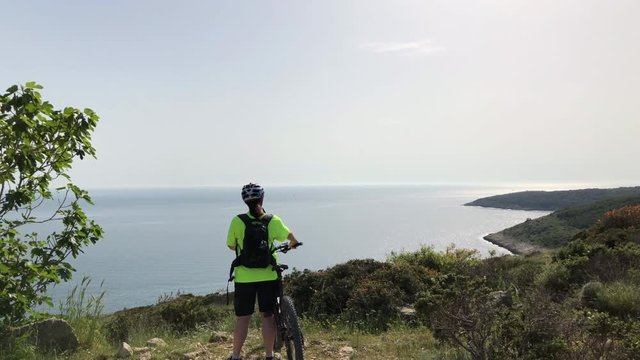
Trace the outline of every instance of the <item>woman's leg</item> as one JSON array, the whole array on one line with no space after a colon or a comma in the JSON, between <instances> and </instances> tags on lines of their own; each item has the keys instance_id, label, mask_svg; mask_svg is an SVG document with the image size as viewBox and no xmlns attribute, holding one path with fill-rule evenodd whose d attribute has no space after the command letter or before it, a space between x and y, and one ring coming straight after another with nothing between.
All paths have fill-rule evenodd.
<instances>
[{"instance_id":1,"label":"woman's leg","mask_svg":"<svg viewBox=\"0 0 640 360\"><path fill-rule=\"evenodd\" d=\"M233 356L239 358L240 356L243 345L246 339L251 318L251 315L247 315L245 316L240 316L236 317L236 323L234 331L233 342Z\"/></svg>"},{"instance_id":2,"label":"woman's leg","mask_svg":"<svg viewBox=\"0 0 640 360\"><path fill-rule=\"evenodd\" d=\"M269 356L273 354L275 338L276 336L276 330L275 321L274 317L272 313L261 313L262 317L262 332L264 343L265 353Z\"/></svg>"}]
</instances>

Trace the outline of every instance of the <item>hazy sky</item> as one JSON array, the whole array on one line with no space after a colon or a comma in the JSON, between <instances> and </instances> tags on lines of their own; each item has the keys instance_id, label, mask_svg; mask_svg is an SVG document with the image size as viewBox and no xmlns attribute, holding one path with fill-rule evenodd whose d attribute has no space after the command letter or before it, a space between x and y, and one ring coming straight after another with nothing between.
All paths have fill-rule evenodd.
<instances>
[{"instance_id":1,"label":"hazy sky","mask_svg":"<svg viewBox=\"0 0 640 360\"><path fill-rule=\"evenodd\" d=\"M227 185L257 181L267 184L402 183L538 183L557 182L607 184L640 184L640 20L640 1L592 0L343 1L163 1L51 0L45 1L3 1L0 14L2 53L0 57L0 87L33 80L45 85L44 96L56 106L92 107L102 118L94 137L99 159L74 164L73 178L78 184L89 187Z\"/></svg>"}]
</instances>

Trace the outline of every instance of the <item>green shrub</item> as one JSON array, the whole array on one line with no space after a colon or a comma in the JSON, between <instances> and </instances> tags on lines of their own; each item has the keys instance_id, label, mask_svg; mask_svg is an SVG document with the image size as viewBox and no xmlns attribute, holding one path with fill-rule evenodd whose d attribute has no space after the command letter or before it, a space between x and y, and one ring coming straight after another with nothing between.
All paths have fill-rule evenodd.
<instances>
[{"instance_id":1,"label":"green shrub","mask_svg":"<svg viewBox=\"0 0 640 360\"><path fill-rule=\"evenodd\" d=\"M635 317L640 316L640 287L636 285L619 282L614 282L616 283L607 284L598 292L593 305L596 308L614 315L624 317Z\"/></svg>"},{"instance_id":2,"label":"green shrub","mask_svg":"<svg viewBox=\"0 0 640 360\"><path fill-rule=\"evenodd\" d=\"M414 266L418 266L444 273L455 272L462 273L468 271L468 269L479 262L479 256L476 250L454 248L456 247L452 245L447 248L445 252L437 252L431 247L423 247L417 251L413 252L399 253L392 252L387 261L393 264L406 264Z\"/></svg>"},{"instance_id":3,"label":"green shrub","mask_svg":"<svg viewBox=\"0 0 640 360\"><path fill-rule=\"evenodd\" d=\"M114 316L110 319L103 325L103 329L105 336L109 342L116 344L121 342L125 342L129 341L130 336L132 328L134 323L131 318L125 315L119 314Z\"/></svg>"},{"instance_id":4,"label":"green shrub","mask_svg":"<svg viewBox=\"0 0 640 360\"><path fill-rule=\"evenodd\" d=\"M347 302L344 314L344 318L360 329L372 331L382 331L387 330L391 321L398 318L398 312L397 308L401 305L401 298L398 290L389 286L384 282L372 280L364 280L354 289L353 293Z\"/></svg>"},{"instance_id":5,"label":"green shrub","mask_svg":"<svg viewBox=\"0 0 640 360\"><path fill-rule=\"evenodd\" d=\"M504 256L492 257L483 260L476 265L473 272L477 276L482 276L486 277L488 286L498 289L510 290L513 289L527 289L535 286L536 276L542 272L546 264L543 256L514 256L506 255Z\"/></svg>"},{"instance_id":6,"label":"green shrub","mask_svg":"<svg viewBox=\"0 0 640 360\"><path fill-rule=\"evenodd\" d=\"M294 297L295 301L304 305L308 303L308 311L312 316L321 317L330 316L340 314L345 310L347 302L358 285L378 270L390 267L389 264L369 259L363 260L351 260L346 263L337 265L321 272L314 273L306 273L298 274L297 277L288 277L287 281L289 288L297 289L296 291L298 298ZM311 280L307 285L301 285L295 283L307 280Z\"/></svg>"},{"instance_id":7,"label":"green shrub","mask_svg":"<svg viewBox=\"0 0 640 360\"><path fill-rule=\"evenodd\" d=\"M640 322L636 319L622 319L604 312L589 309L575 313L575 327L581 330L581 338L571 341L573 358L596 359L618 359L622 360L631 359L637 359L640 352Z\"/></svg>"},{"instance_id":8,"label":"green shrub","mask_svg":"<svg viewBox=\"0 0 640 360\"><path fill-rule=\"evenodd\" d=\"M169 326L173 330L177 332L184 332L196 329L198 326L205 325L214 326L221 322L224 315L220 310L214 307L199 304L196 299L179 299L176 301L170 302L163 306L160 312L161 317Z\"/></svg>"},{"instance_id":9,"label":"green shrub","mask_svg":"<svg viewBox=\"0 0 640 360\"><path fill-rule=\"evenodd\" d=\"M571 274L568 268L562 264L556 263L549 265L543 272L539 274L536 280L545 288L552 291L556 293L566 293L572 287Z\"/></svg>"},{"instance_id":10,"label":"green shrub","mask_svg":"<svg viewBox=\"0 0 640 360\"><path fill-rule=\"evenodd\" d=\"M630 205L617 209L606 212L599 221L598 225L603 229L636 227L640 226L640 205Z\"/></svg>"},{"instance_id":11,"label":"green shrub","mask_svg":"<svg viewBox=\"0 0 640 360\"><path fill-rule=\"evenodd\" d=\"M592 307L595 305L598 298L603 288L603 284L597 281L593 281L584 285L580 293L580 298L581 302L584 306L588 306Z\"/></svg>"},{"instance_id":12,"label":"green shrub","mask_svg":"<svg viewBox=\"0 0 640 360\"><path fill-rule=\"evenodd\" d=\"M295 270L286 276L284 280L285 293L289 295L294 300L295 306L299 315L304 315L310 311L313 303L314 298L318 292L322 291L325 280L325 271L311 271L306 269L302 271Z\"/></svg>"},{"instance_id":13,"label":"green shrub","mask_svg":"<svg viewBox=\"0 0 640 360\"><path fill-rule=\"evenodd\" d=\"M231 313L231 308L221 305L226 304L225 295L218 293L205 296L196 296L189 294L182 294L177 297L165 296L161 297L161 302L153 306L147 306L119 311L109 317L103 325L103 331L107 339L114 343L131 340L131 337L135 334L164 331L181 333L191 331L203 326L214 328L218 327Z\"/></svg>"},{"instance_id":14,"label":"green shrub","mask_svg":"<svg viewBox=\"0 0 640 360\"><path fill-rule=\"evenodd\" d=\"M410 305L414 303L418 294L426 289L427 285L430 281L437 273L430 269L420 266L416 266L406 263L397 263L387 267L382 268L371 274L370 278L374 283L382 284L395 294L396 297L395 302L399 305Z\"/></svg>"}]
</instances>

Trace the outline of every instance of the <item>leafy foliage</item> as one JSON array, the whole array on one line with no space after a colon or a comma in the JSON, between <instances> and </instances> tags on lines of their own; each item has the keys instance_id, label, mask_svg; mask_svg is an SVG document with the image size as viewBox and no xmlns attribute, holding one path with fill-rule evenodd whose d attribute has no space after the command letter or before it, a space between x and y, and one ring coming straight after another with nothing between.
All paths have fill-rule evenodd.
<instances>
[{"instance_id":1,"label":"leafy foliage","mask_svg":"<svg viewBox=\"0 0 640 360\"><path fill-rule=\"evenodd\" d=\"M165 330L169 332L181 334L195 330L202 326L215 329L219 327L224 319L232 314L231 310L222 306L226 302L223 294L212 294L205 296L196 296L189 294L183 294L173 298L166 298L161 302L155 305L123 310L111 315L104 324L102 328L106 338L111 342L116 343L123 341L130 341L131 335L143 329Z\"/></svg>"},{"instance_id":2,"label":"leafy foliage","mask_svg":"<svg viewBox=\"0 0 640 360\"><path fill-rule=\"evenodd\" d=\"M74 159L95 156L95 150L91 144L91 135L100 118L90 109L81 110L70 107L59 110L43 99L38 91L43 87L31 81L22 86L13 85L0 96L0 199L0 304L0 326L12 324L21 320L27 314L36 315L34 307L43 303L51 304L50 299L44 295L47 286L71 279L73 268L66 260L70 257L77 257L85 246L97 242L102 236L102 229L87 217L81 206L82 203L92 203L88 193L73 184L68 174ZM34 230L42 223L55 223L56 230L43 237ZM49 188L61 183L65 185L53 191Z\"/></svg>"},{"instance_id":3,"label":"leafy foliage","mask_svg":"<svg viewBox=\"0 0 640 360\"><path fill-rule=\"evenodd\" d=\"M450 248L444 253L437 252L430 248L425 248L413 253L392 254L387 262L381 262L369 259L363 260L352 260L346 263L337 265L326 270L313 272L308 270L294 272L286 277L285 282L286 291L294 300L299 314L320 319L339 317L360 329L373 332L386 330L390 323L400 318L399 308L414 303L421 292L426 290L432 278L443 272L452 271L456 268L469 269L478 261L476 251Z\"/></svg>"},{"instance_id":4,"label":"leafy foliage","mask_svg":"<svg viewBox=\"0 0 640 360\"><path fill-rule=\"evenodd\" d=\"M609 211L605 214L599 222L599 226L604 229L617 228L621 228L636 227L640 226L640 205L634 205L632 206L627 206L617 209Z\"/></svg>"}]
</instances>

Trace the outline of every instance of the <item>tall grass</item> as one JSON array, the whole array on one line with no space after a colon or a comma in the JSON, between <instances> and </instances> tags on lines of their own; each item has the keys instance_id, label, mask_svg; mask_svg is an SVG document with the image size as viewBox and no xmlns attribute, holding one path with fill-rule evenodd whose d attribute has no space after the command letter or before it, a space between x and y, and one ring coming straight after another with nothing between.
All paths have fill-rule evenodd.
<instances>
[{"instance_id":1,"label":"tall grass","mask_svg":"<svg viewBox=\"0 0 640 360\"><path fill-rule=\"evenodd\" d=\"M633 284L628 284L621 282L615 282L610 284L606 284L597 295L595 302L595 306L600 309L608 312L612 314L624 317L635 317L640 316L640 287Z\"/></svg>"},{"instance_id":2,"label":"tall grass","mask_svg":"<svg viewBox=\"0 0 640 360\"><path fill-rule=\"evenodd\" d=\"M59 314L70 323L75 332L82 347L90 347L98 337L103 337L100 333L100 318L104 309L103 300L106 292L102 290L104 280L99 284L100 291L96 294L88 292L92 281L90 277L86 276L82 278L80 284L73 287L64 302L60 301L58 306Z\"/></svg>"},{"instance_id":3,"label":"tall grass","mask_svg":"<svg viewBox=\"0 0 640 360\"><path fill-rule=\"evenodd\" d=\"M37 353L37 350L35 346L29 339L30 333L26 333L21 336L8 339L0 339L0 359L7 360L16 360L31 359L35 357Z\"/></svg>"},{"instance_id":4,"label":"tall grass","mask_svg":"<svg viewBox=\"0 0 640 360\"><path fill-rule=\"evenodd\" d=\"M67 353L59 354L55 352L47 353L40 353L30 338L28 333L23 336L6 340L4 346L0 346L0 359L7 360L21 360L25 359L42 360L77 359L101 358L100 353L111 353L112 351L100 331L102 313L104 309L103 300L106 292L102 290L103 282L99 287L100 291L96 294L90 292L91 282L90 277L84 277L78 285L74 286L64 301L59 301L57 312L60 317L68 321L77 337L82 351L74 353Z\"/></svg>"}]
</instances>

